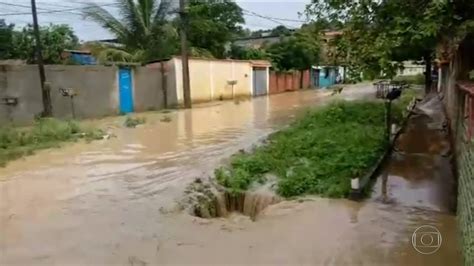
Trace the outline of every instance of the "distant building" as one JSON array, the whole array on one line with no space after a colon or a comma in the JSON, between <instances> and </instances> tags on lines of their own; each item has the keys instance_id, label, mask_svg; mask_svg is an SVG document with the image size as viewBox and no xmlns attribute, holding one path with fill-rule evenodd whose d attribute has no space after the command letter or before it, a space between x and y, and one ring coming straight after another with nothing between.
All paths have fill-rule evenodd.
<instances>
[{"instance_id":1,"label":"distant building","mask_svg":"<svg viewBox=\"0 0 474 266\"><path fill-rule=\"evenodd\" d=\"M249 37L234 39L233 44L241 47L259 49L266 45L270 45L279 42L287 36L283 35L272 35L271 31L266 31L261 33L261 36L255 37ZM343 31L338 31L324 30L322 39L326 43L332 39L343 34ZM290 36L296 31L293 29L288 29Z\"/></svg>"},{"instance_id":2,"label":"distant building","mask_svg":"<svg viewBox=\"0 0 474 266\"><path fill-rule=\"evenodd\" d=\"M90 51L74 50L64 50L62 54L62 58L65 60L69 60L76 64L83 65L95 65L98 63L97 62L96 58L92 55Z\"/></svg>"},{"instance_id":3,"label":"distant building","mask_svg":"<svg viewBox=\"0 0 474 266\"><path fill-rule=\"evenodd\" d=\"M8 59L4 60L0 60L0 65L26 65L27 63L27 61L26 60L18 59Z\"/></svg>"},{"instance_id":4,"label":"distant building","mask_svg":"<svg viewBox=\"0 0 474 266\"><path fill-rule=\"evenodd\" d=\"M415 64L409 61L405 61L403 62L403 66L401 69L397 70L397 76L408 76L419 75L423 75L425 70L425 66L423 65L421 65Z\"/></svg>"},{"instance_id":5,"label":"distant building","mask_svg":"<svg viewBox=\"0 0 474 266\"><path fill-rule=\"evenodd\" d=\"M257 49L261 48L266 45L269 45L277 43L281 40L280 36L262 36L260 37L251 37L241 38L234 40L233 44L240 47Z\"/></svg>"},{"instance_id":6,"label":"distant building","mask_svg":"<svg viewBox=\"0 0 474 266\"><path fill-rule=\"evenodd\" d=\"M333 66L321 65L319 66L312 66L311 70L311 74L312 86L318 88L326 88L334 85L340 82L344 82L345 76L345 71L344 67L338 66Z\"/></svg>"},{"instance_id":7,"label":"distant building","mask_svg":"<svg viewBox=\"0 0 474 266\"><path fill-rule=\"evenodd\" d=\"M323 35L322 37L325 42L328 42L333 39L339 36L341 36L343 35L343 31L342 31L324 30L322 35Z\"/></svg>"},{"instance_id":8,"label":"distant building","mask_svg":"<svg viewBox=\"0 0 474 266\"><path fill-rule=\"evenodd\" d=\"M321 39L322 38L321 52L320 56L322 61L327 63L330 64L336 64L335 60L334 55L335 57L336 48L335 46L331 44L331 40L343 35L343 31L333 31L327 30L323 32Z\"/></svg>"}]
</instances>

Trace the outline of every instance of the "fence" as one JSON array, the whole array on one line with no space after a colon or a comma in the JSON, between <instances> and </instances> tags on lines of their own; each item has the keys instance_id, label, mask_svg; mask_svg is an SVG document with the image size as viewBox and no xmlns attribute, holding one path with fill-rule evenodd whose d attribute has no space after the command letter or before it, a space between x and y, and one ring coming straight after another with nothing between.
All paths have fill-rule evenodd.
<instances>
[{"instance_id":1,"label":"fence","mask_svg":"<svg viewBox=\"0 0 474 266\"><path fill-rule=\"evenodd\" d=\"M300 89L308 88L311 86L310 77L310 73L308 69L304 71L283 72L279 72L271 71L270 74L270 78L269 93L272 94L280 93L288 91L294 91Z\"/></svg>"},{"instance_id":2,"label":"fence","mask_svg":"<svg viewBox=\"0 0 474 266\"><path fill-rule=\"evenodd\" d=\"M455 138L458 178L458 218L460 225L462 244L465 261L465 265L474 265L474 83L458 82L454 99L454 104L449 107L454 115L452 122L453 133Z\"/></svg>"},{"instance_id":3,"label":"fence","mask_svg":"<svg viewBox=\"0 0 474 266\"><path fill-rule=\"evenodd\" d=\"M183 103L183 94L181 62L177 56L170 60L151 64L145 67L139 66L84 66L50 65L45 66L46 77L49 85L53 112L53 117L62 118L94 118L138 111L145 111L158 109L168 106L173 107ZM190 68L191 98L193 102L202 102L267 94L269 85L268 70L270 63L266 61L218 60L197 59L193 57L189 64ZM30 124L43 110L42 96L37 65L0 65L0 125L9 122L17 124ZM300 76L295 74L294 78L285 79L285 88L295 89L300 88ZM304 76L305 84L309 84L309 73ZM68 97L66 91L73 94L74 98Z\"/></svg>"},{"instance_id":4,"label":"fence","mask_svg":"<svg viewBox=\"0 0 474 266\"><path fill-rule=\"evenodd\" d=\"M163 108L163 102L162 77L159 69L148 69L144 67L127 68L119 73L119 68L114 66L82 66L46 65L45 69L47 80L50 85L50 91L54 117L61 118L72 118L72 109L71 98L62 95L60 89L72 88L77 94L73 99L76 118L93 118L119 114L122 101L129 100L133 111L142 111ZM9 122L20 124L30 124L43 109L38 69L37 65L0 65L0 125ZM122 72L128 75L128 84L122 84ZM123 99L125 88L128 92L129 99ZM167 100L171 104L176 103L176 98Z\"/></svg>"}]
</instances>

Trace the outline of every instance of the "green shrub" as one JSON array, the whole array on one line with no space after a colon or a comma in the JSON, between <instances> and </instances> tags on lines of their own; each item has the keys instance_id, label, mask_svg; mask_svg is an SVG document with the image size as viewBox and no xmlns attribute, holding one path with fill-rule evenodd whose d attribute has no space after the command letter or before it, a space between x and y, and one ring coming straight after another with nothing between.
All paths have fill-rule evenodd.
<instances>
[{"instance_id":1,"label":"green shrub","mask_svg":"<svg viewBox=\"0 0 474 266\"><path fill-rule=\"evenodd\" d=\"M418 74L416 75L398 76L392 79L395 81L403 81L409 84L417 85L421 85L425 84L425 76L422 74Z\"/></svg>"},{"instance_id":2,"label":"green shrub","mask_svg":"<svg viewBox=\"0 0 474 266\"><path fill-rule=\"evenodd\" d=\"M134 128L139 125L142 124L146 123L146 119L145 118L137 117L133 117L127 116L125 122L124 121L124 126L128 128Z\"/></svg>"},{"instance_id":3,"label":"green shrub","mask_svg":"<svg viewBox=\"0 0 474 266\"><path fill-rule=\"evenodd\" d=\"M159 120L162 122L168 123L172 121L171 117L170 117L166 115L161 119Z\"/></svg>"}]
</instances>

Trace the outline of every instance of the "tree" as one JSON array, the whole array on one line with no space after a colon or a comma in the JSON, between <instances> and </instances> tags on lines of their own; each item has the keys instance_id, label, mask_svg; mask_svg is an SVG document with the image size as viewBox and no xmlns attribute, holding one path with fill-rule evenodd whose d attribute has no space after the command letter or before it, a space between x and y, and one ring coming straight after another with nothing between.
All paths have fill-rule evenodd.
<instances>
[{"instance_id":1,"label":"tree","mask_svg":"<svg viewBox=\"0 0 474 266\"><path fill-rule=\"evenodd\" d=\"M340 21L344 22L344 38L346 43L350 44L347 51L347 58L352 68L377 73L383 72L388 76L393 76L400 62L406 60L418 60L423 58L426 63L426 82L428 87L431 80L429 71L432 56L438 42L447 36L450 41L457 38L452 36L462 35L473 26L472 22L473 16L472 1L466 0L456 0L452 1L444 0L393 0L379 1L375 0L353 1L331 0L314 0L312 4L308 5L306 12L307 15L316 19L324 19Z\"/></svg>"},{"instance_id":2,"label":"tree","mask_svg":"<svg viewBox=\"0 0 474 266\"><path fill-rule=\"evenodd\" d=\"M249 48L243 47L236 45L232 45L230 50L228 56L234 59L247 60L259 60L270 59L270 57L268 53L263 49Z\"/></svg>"},{"instance_id":3,"label":"tree","mask_svg":"<svg viewBox=\"0 0 474 266\"><path fill-rule=\"evenodd\" d=\"M320 56L320 43L319 32L313 26L309 26L299 29L293 36L282 38L281 41L270 46L266 49L275 67L280 70L288 70L292 69L303 70L309 69L312 65L318 63Z\"/></svg>"},{"instance_id":4,"label":"tree","mask_svg":"<svg viewBox=\"0 0 474 266\"><path fill-rule=\"evenodd\" d=\"M276 27L271 30L271 36L287 36L291 34L291 30L286 27L282 25Z\"/></svg>"},{"instance_id":5,"label":"tree","mask_svg":"<svg viewBox=\"0 0 474 266\"><path fill-rule=\"evenodd\" d=\"M165 58L175 53L178 47L178 41L176 29L171 24L169 20L170 7L171 1L167 0L155 1L157 0L142 0L138 1L130 0L115 0L120 10L120 17L116 18L108 11L97 4L89 4L83 11L85 17L97 23L114 35L120 43L124 45L123 49L111 48L106 49L101 53L112 55L121 54L121 57L128 58L128 60L141 61Z\"/></svg>"},{"instance_id":6,"label":"tree","mask_svg":"<svg viewBox=\"0 0 474 266\"><path fill-rule=\"evenodd\" d=\"M43 49L43 59L45 64L59 64L63 62L61 55L65 49L75 49L78 45L78 39L71 28L67 25L51 25L40 27L40 36ZM14 31L12 36L13 44L13 48L10 53L10 58L27 60L28 63L36 63L35 52L35 39L32 25L27 25L20 31Z\"/></svg>"},{"instance_id":7,"label":"tree","mask_svg":"<svg viewBox=\"0 0 474 266\"><path fill-rule=\"evenodd\" d=\"M0 20L0 59L7 59L11 58L11 53L14 47L13 44L13 32L14 24L6 24L5 20L1 19Z\"/></svg>"},{"instance_id":8,"label":"tree","mask_svg":"<svg viewBox=\"0 0 474 266\"><path fill-rule=\"evenodd\" d=\"M245 22L243 16L242 9L234 2L230 0L189 0L189 23L188 40L191 46L196 48L205 49L212 53L215 58L224 58L226 51L226 45L237 36L242 35L244 31L241 25Z\"/></svg>"}]
</instances>

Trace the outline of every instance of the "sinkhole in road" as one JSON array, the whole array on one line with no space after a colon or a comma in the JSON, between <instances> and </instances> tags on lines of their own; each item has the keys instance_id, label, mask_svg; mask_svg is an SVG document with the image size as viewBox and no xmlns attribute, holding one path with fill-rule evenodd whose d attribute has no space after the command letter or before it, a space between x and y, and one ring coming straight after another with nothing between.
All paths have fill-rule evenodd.
<instances>
[{"instance_id":1,"label":"sinkhole in road","mask_svg":"<svg viewBox=\"0 0 474 266\"><path fill-rule=\"evenodd\" d=\"M239 192L228 191L221 188L217 187L210 183L204 182L197 178L193 183L189 185L186 193L185 208L193 215L202 218L211 218L226 217L231 213L238 213L250 217L252 221L255 221L260 213L269 206L280 202L281 198L268 188L268 186L263 186L251 191Z\"/></svg>"}]
</instances>

